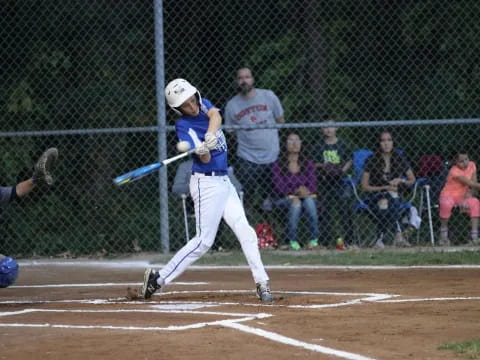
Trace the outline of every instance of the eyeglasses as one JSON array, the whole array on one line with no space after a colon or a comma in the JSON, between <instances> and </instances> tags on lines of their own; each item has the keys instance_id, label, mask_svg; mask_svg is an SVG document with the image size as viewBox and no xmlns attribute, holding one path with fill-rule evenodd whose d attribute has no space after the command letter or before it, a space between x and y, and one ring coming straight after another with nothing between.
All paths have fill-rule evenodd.
<instances>
[{"instance_id":1,"label":"eyeglasses","mask_svg":"<svg viewBox=\"0 0 480 360\"><path fill-rule=\"evenodd\" d=\"M287 143L290 144L299 144L303 141L299 140L287 140Z\"/></svg>"}]
</instances>

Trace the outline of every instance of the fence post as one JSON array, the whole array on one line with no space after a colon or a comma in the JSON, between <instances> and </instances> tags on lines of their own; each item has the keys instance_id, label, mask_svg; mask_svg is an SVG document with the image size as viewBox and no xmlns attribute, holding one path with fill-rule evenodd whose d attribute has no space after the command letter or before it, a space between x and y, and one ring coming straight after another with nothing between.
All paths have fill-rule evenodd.
<instances>
[{"instance_id":1,"label":"fence post","mask_svg":"<svg viewBox=\"0 0 480 360\"><path fill-rule=\"evenodd\" d=\"M164 83L164 44L163 21L163 13L162 0L154 0L155 41L156 83L157 115L158 133L158 147L159 161L167 158L166 144L167 142L166 131L166 117L165 112ZM168 205L168 188L167 169L164 168L159 171L159 194L160 216L160 238L162 253L169 253L169 228Z\"/></svg>"}]
</instances>

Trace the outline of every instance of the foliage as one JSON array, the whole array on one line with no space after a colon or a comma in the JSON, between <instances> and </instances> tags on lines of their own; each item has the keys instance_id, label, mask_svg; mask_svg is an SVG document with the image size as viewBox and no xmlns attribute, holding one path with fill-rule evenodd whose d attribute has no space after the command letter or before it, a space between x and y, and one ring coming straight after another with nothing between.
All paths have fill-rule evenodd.
<instances>
[{"instance_id":1,"label":"foliage","mask_svg":"<svg viewBox=\"0 0 480 360\"><path fill-rule=\"evenodd\" d=\"M480 43L479 4L474 0L448 2L400 0L392 2L337 0L295 2L281 1L207 3L201 6L194 0L164 2L165 67L157 70L155 63L153 1L107 1L84 2L79 0L28 2L2 1L0 35L4 44L1 48L0 87L2 131L30 131L155 126L157 113L155 71L163 71L166 79L182 76L196 84L220 108L234 92L233 73L238 66L251 66L259 86L272 89L278 94L285 108L287 123L316 122L327 111L338 121L349 121L479 117L480 110ZM5 214L6 223L18 232L15 239L12 230L1 240L15 251L20 251L19 243L32 246L35 253L50 254L68 249L77 252L87 248L123 251L139 241L142 248L157 249L158 216L157 198L147 198L140 192L149 186L155 190L156 182L138 186L119 201L114 198L110 182L111 177L135 166L157 160L157 133L114 135L109 143L100 135L25 137L0 138L2 153L0 167L2 182L12 184L28 175L34 162L45 146L58 146L61 152L60 174L70 174L60 179L55 196L43 195L49 201L30 209L23 205L13 212L34 220L57 214L66 227L37 228ZM419 154L435 151L447 152L456 146L457 137L446 139L426 138L419 132L402 128L397 139L409 139ZM346 129L339 134L353 146L367 144L366 130ZM68 244L66 238L72 234L81 239L78 244ZM143 211L133 205L134 199L149 207ZM473 134L476 127L466 126L461 130ZM112 229L115 220L121 223L119 229ZM117 239L122 230L129 238Z\"/></svg>"},{"instance_id":2,"label":"foliage","mask_svg":"<svg viewBox=\"0 0 480 360\"><path fill-rule=\"evenodd\" d=\"M454 342L443 344L438 347L439 350L450 350L460 355L462 358L467 359L476 360L480 359L480 339L474 339L469 341L459 342Z\"/></svg>"}]
</instances>

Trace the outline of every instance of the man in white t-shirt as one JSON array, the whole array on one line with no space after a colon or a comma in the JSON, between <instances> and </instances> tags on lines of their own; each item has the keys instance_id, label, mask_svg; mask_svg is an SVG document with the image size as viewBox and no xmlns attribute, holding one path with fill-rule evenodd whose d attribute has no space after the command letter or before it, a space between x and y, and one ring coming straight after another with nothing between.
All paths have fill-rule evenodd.
<instances>
[{"instance_id":1,"label":"man in white t-shirt","mask_svg":"<svg viewBox=\"0 0 480 360\"><path fill-rule=\"evenodd\" d=\"M262 200L268 200L271 187L271 169L279 154L279 142L278 129L247 129L243 130L235 130L237 142L236 176L243 185L245 197L252 199L255 188L259 189ZM226 125L260 125L280 123L285 123L283 108L278 98L272 90L254 88L255 81L250 68L239 68L237 72L237 85L240 92L229 100L225 108L224 120ZM263 205L269 207L267 201Z\"/></svg>"}]
</instances>

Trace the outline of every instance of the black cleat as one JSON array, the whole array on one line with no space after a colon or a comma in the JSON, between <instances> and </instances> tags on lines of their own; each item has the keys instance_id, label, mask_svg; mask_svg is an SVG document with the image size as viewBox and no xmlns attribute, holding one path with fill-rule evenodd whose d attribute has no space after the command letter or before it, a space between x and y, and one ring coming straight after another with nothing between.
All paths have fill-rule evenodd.
<instances>
[{"instance_id":1,"label":"black cleat","mask_svg":"<svg viewBox=\"0 0 480 360\"><path fill-rule=\"evenodd\" d=\"M144 281L142 289L142 295L144 299L149 299L157 290L161 289L162 285L158 284L158 281L157 281L160 277L159 273L150 268L147 268L144 273Z\"/></svg>"}]
</instances>

